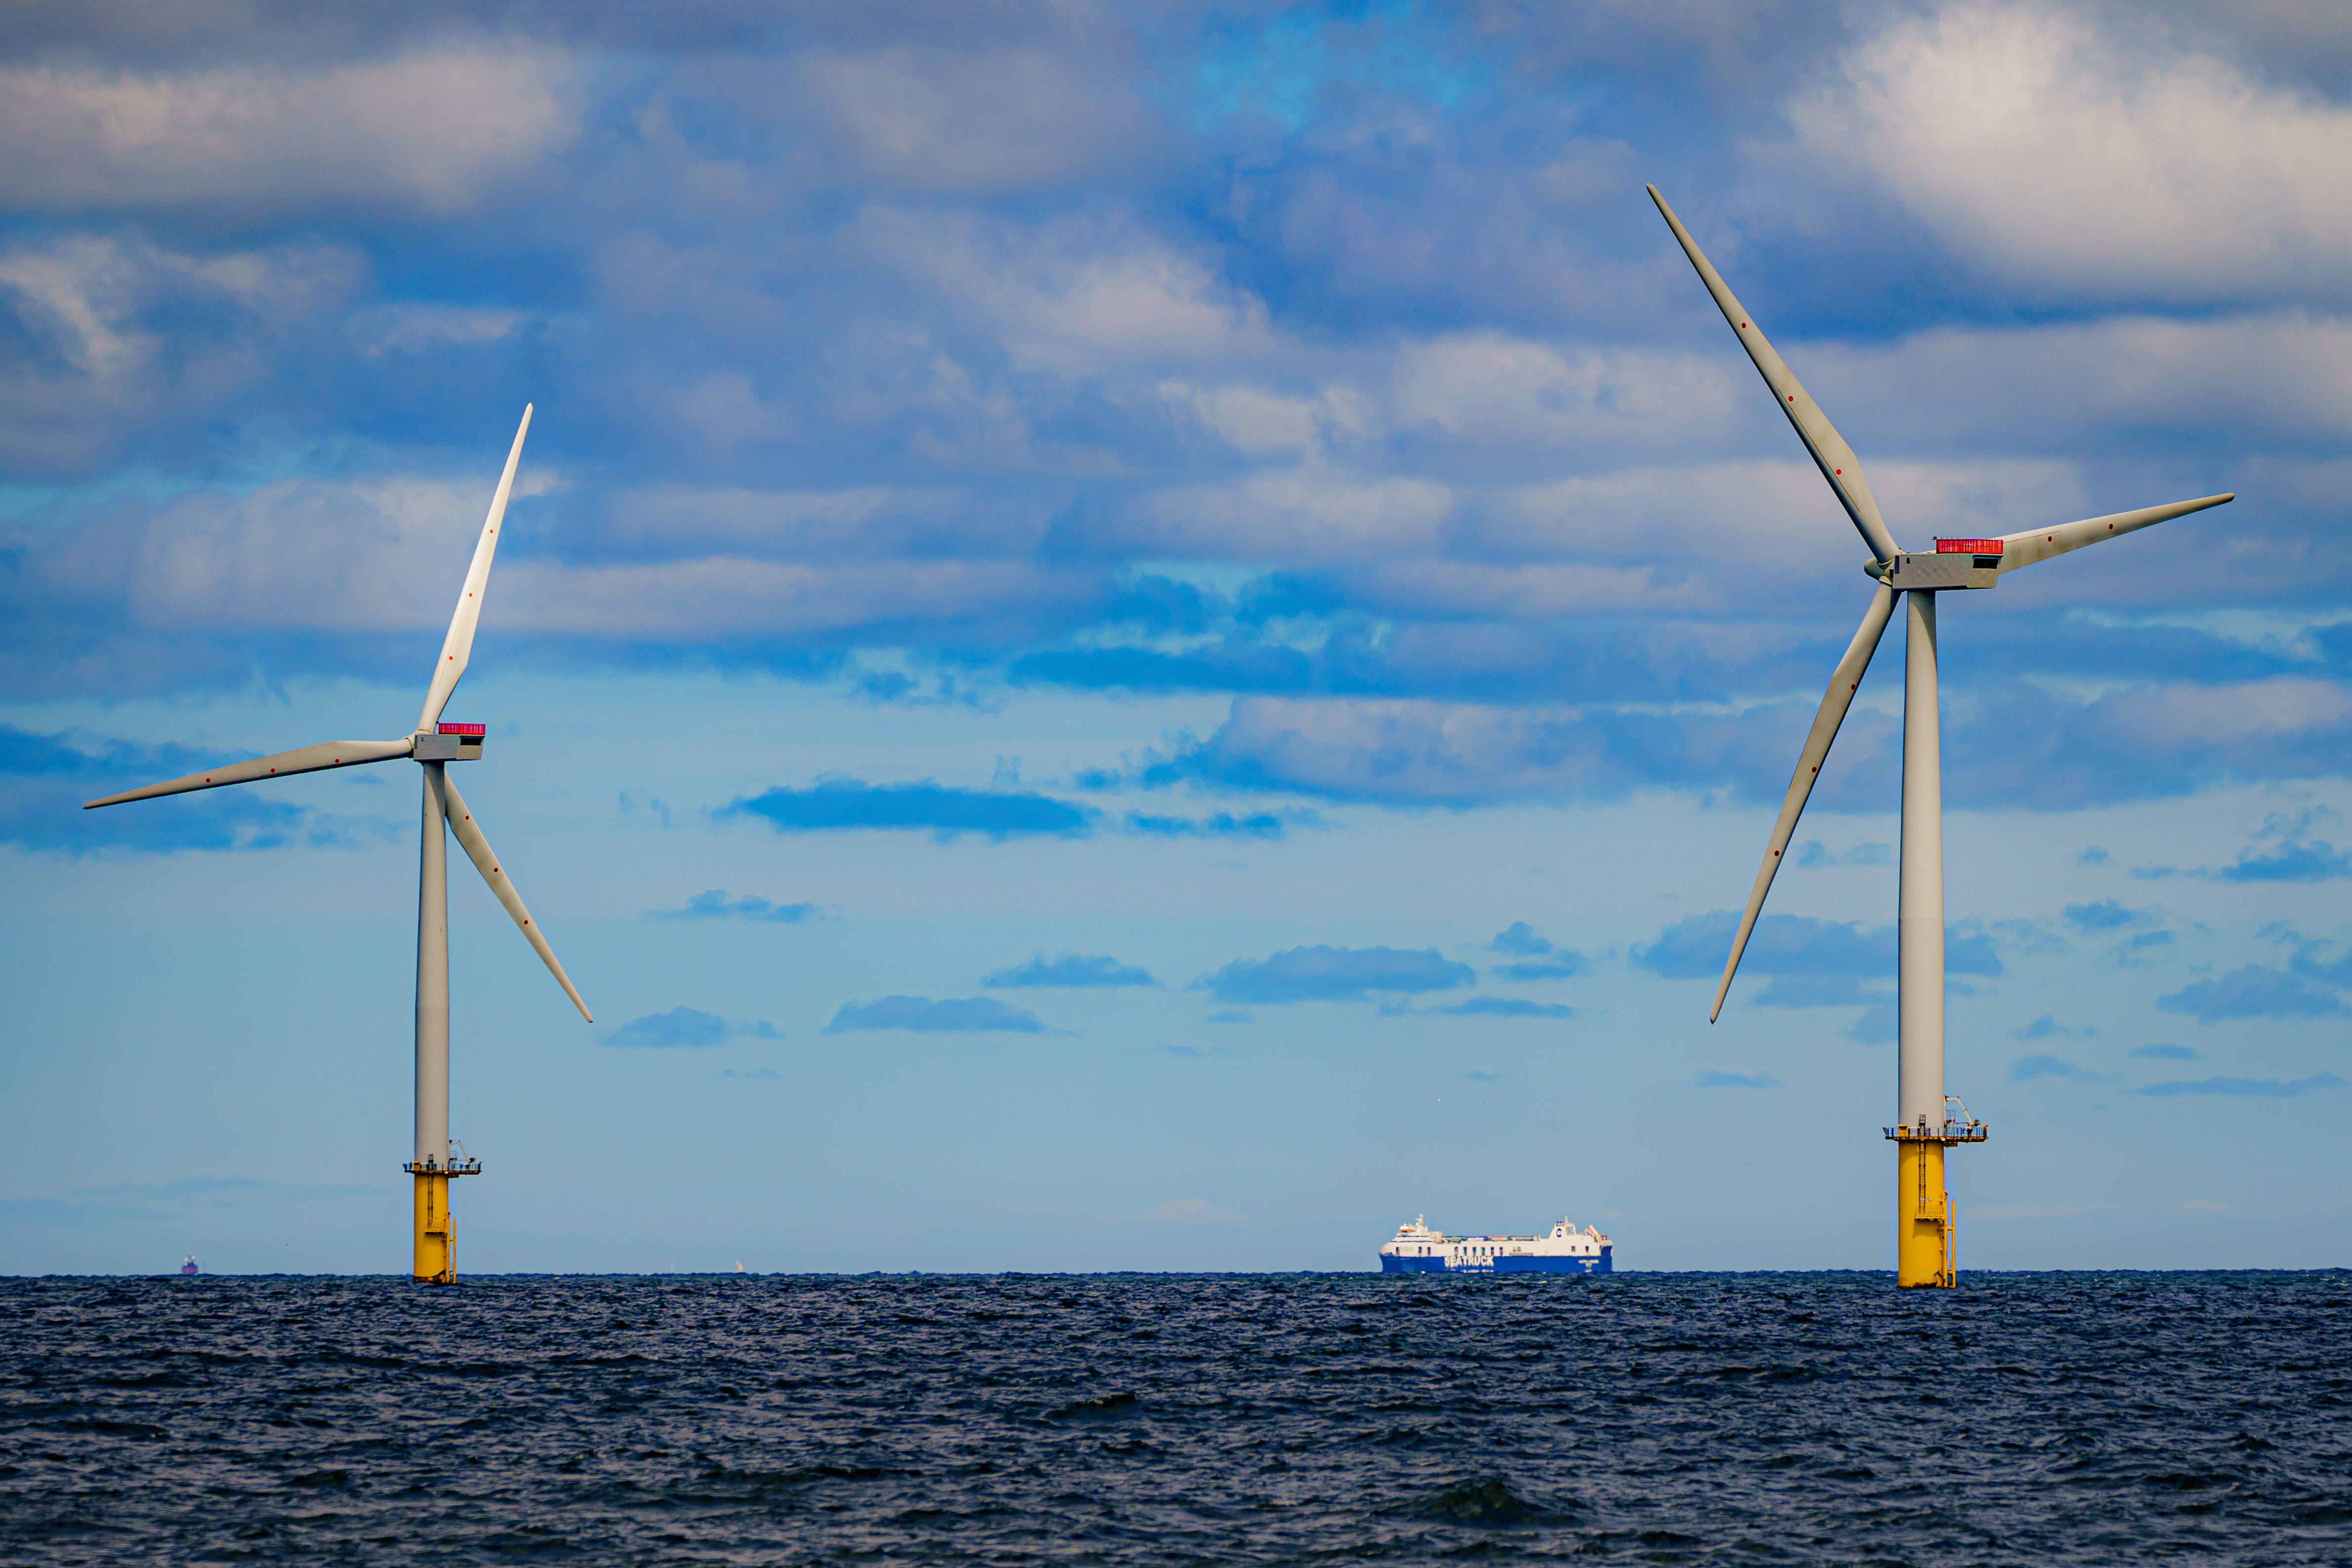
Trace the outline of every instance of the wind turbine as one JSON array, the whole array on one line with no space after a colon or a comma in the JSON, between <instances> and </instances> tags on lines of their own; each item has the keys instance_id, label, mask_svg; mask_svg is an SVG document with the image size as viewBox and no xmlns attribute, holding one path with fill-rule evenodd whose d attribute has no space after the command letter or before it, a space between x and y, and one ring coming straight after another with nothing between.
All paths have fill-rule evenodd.
<instances>
[{"instance_id":1,"label":"wind turbine","mask_svg":"<svg viewBox=\"0 0 2352 1568\"><path fill-rule=\"evenodd\" d=\"M1952 1207L1943 1181L1946 1148L1986 1138L1984 1124L1949 1112L1944 1080L1945 949L1937 625L1938 592L1992 589L2008 571L2234 499L2223 494L1986 538L1937 538L1933 552L1905 552L1895 544L1853 451L1795 378L1654 185L1649 194L1873 555L1864 570L1879 583L1856 634L1837 665L1802 747L1727 961L1709 1021L1717 1019L1804 805L1899 596L1905 604L1906 633L1898 924L1898 1119L1884 1134L1897 1144L1897 1283L1905 1288L1955 1285Z\"/></svg>"},{"instance_id":2,"label":"wind turbine","mask_svg":"<svg viewBox=\"0 0 2352 1568\"><path fill-rule=\"evenodd\" d=\"M403 1167L414 1175L414 1278L442 1285L455 1282L454 1229L447 1185L453 1177L479 1174L481 1166L450 1140L448 1108L449 998L445 830L454 834L491 890L584 1019L593 1019L528 911L445 767L481 758L486 725L443 722L440 716L468 663L486 585L531 413L527 405L492 500L413 735L388 741L331 741L211 769L87 802L84 810L274 778L408 758L422 765L423 792L415 1007L414 1159Z\"/></svg>"}]
</instances>

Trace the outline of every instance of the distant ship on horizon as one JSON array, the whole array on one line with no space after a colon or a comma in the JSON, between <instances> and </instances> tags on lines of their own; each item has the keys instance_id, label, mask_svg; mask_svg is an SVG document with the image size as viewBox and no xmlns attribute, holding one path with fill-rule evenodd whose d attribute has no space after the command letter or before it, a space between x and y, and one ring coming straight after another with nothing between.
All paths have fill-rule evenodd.
<instances>
[{"instance_id":1,"label":"distant ship on horizon","mask_svg":"<svg viewBox=\"0 0 2352 1568\"><path fill-rule=\"evenodd\" d=\"M184 1258L179 1272L182 1277L197 1276L200 1271L195 1256L189 1255Z\"/></svg>"},{"instance_id":2,"label":"distant ship on horizon","mask_svg":"<svg viewBox=\"0 0 2352 1568\"><path fill-rule=\"evenodd\" d=\"M1451 1237L1427 1227L1424 1215L1399 1228L1396 1236L1379 1249L1382 1272L1433 1272L1606 1274L1613 1271L1611 1239L1588 1226L1580 1231L1570 1219L1559 1220L1547 1236L1480 1235Z\"/></svg>"}]
</instances>

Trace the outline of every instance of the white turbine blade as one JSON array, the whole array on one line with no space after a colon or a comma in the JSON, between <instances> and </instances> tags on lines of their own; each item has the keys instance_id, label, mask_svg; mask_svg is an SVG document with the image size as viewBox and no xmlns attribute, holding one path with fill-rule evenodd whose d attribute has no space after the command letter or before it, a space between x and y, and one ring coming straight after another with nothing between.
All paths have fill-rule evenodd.
<instances>
[{"instance_id":1,"label":"white turbine blade","mask_svg":"<svg viewBox=\"0 0 2352 1568\"><path fill-rule=\"evenodd\" d=\"M86 802L85 810L131 801L248 782L265 779L375 762L410 756L415 742L414 736L393 741L331 741L210 769Z\"/></svg>"},{"instance_id":2,"label":"white turbine blade","mask_svg":"<svg viewBox=\"0 0 2352 1568\"><path fill-rule=\"evenodd\" d=\"M1896 596L1894 591L1881 585L1834 674L1805 741L1731 948L1710 1016L1712 1023L1719 1015L1738 965L1807 800L1890 618Z\"/></svg>"},{"instance_id":3,"label":"white turbine blade","mask_svg":"<svg viewBox=\"0 0 2352 1568\"><path fill-rule=\"evenodd\" d=\"M444 770L439 773L448 825L489 887L585 1019L592 1022L593 1018L524 905L456 786Z\"/></svg>"},{"instance_id":4,"label":"white turbine blade","mask_svg":"<svg viewBox=\"0 0 2352 1568\"><path fill-rule=\"evenodd\" d=\"M527 405L493 498L416 726L420 732L431 727L439 718L449 697L467 667L503 517L531 416L531 405Z\"/></svg>"},{"instance_id":5,"label":"white turbine blade","mask_svg":"<svg viewBox=\"0 0 2352 1568\"><path fill-rule=\"evenodd\" d=\"M1879 512L1854 453L1816 402L1811 400L1654 185L1645 187L1717 304L1775 395L1777 401L1875 557L1881 562L1891 560L1898 550Z\"/></svg>"},{"instance_id":6,"label":"white turbine blade","mask_svg":"<svg viewBox=\"0 0 2352 1568\"><path fill-rule=\"evenodd\" d=\"M2002 555L1998 570L2005 572L2161 522L2232 501L2233 492L2073 522L2068 524L2004 536Z\"/></svg>"}]
</instances>

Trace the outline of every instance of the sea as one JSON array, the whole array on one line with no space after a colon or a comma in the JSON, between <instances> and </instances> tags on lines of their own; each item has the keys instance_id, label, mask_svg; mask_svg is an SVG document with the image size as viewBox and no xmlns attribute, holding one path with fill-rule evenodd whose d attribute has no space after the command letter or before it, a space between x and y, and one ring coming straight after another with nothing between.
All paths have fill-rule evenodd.
<instances>
[{"instance_id":1,"label":"sea","mask_svg":"<svg viewBox=\"0 0 2352 1568\"><path fill-rule=\"evenodd\" d=\"M1885 1274L1619 1274L1609 1278L1300 1275L477 1277L440 1291L381 1278L16 1279L0 1281L0 1563L1267 1563L1592 1561L1793 1563L2352 1563L2352 1271L1965 1274L1958 1291L1898 1292Z\"/></svg>"}]
</instances>

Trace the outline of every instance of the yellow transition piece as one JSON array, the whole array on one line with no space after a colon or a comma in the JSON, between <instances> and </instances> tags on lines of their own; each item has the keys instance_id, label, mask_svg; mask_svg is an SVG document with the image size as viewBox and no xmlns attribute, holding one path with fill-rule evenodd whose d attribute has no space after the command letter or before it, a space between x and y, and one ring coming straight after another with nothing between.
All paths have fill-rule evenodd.
<instances>
[{"instance_id":1,"label":"yellow transition piece","mask_svg":"<svg viewBox=\"0 0 2352 1568\"><path fill-rule=\"evenodd\" d=\"M414 1176L415 1228L414 1278L420 1282L446 1284L455 1283L454 1222L449 1205L449 1174L418 1172Z\"/></svg>"},{"instance_id":2,"label":"yellow transition piece","mask_svg":"<svg viewBox=\"0 0 2352 1568\"><path fill-rule=\"evenodd\" d=\"M1897 1281L1899 1288L1952 1288L1957 1284L1950 1201L1945 1187L1945 1145L1939 1139L1906 1137L1898 1140L1897 1207L1898 1235Z\"/></svg>"}]
</instances>

